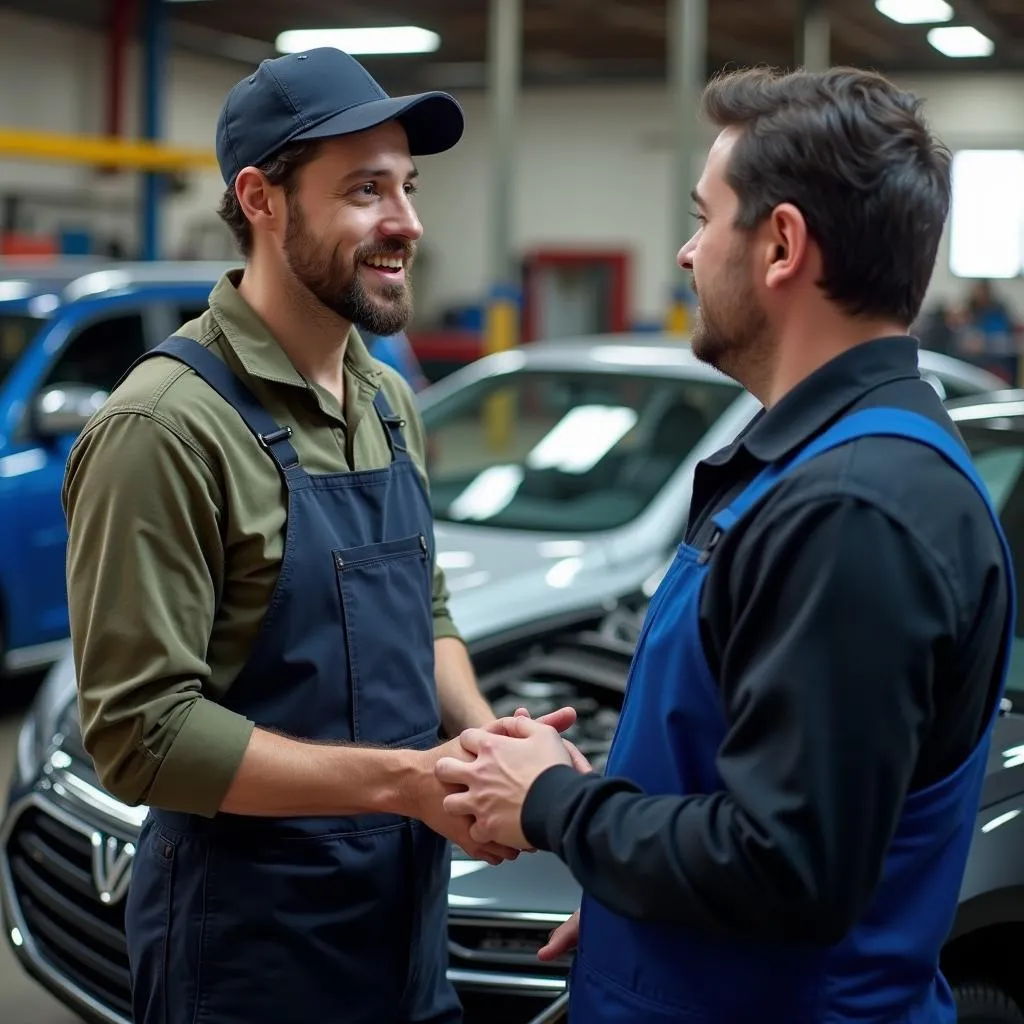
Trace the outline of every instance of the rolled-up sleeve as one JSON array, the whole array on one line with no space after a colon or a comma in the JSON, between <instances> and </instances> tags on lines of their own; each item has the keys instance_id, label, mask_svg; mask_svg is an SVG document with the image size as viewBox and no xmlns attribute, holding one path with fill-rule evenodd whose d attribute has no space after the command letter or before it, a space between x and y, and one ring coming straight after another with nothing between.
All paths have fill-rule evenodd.
<instances>
[{"instance_id":1,"label":"rolled-up sleeve","mask_svg":"<svg viewBox=\"0 0 1024 1024\"><path fill-rule=\"evenodd\" d=\"M198 446L176 428L145 412L114 410L101 416L80 436L69 458L62 497L68 525L67 580L71 631L84 742L104 786L121 801L212 816L218 810L240 764L254 726L251 722L203 695L210 674L206 653L222 578L223 548L217 477Z\"/></svg>"}]
</instances>

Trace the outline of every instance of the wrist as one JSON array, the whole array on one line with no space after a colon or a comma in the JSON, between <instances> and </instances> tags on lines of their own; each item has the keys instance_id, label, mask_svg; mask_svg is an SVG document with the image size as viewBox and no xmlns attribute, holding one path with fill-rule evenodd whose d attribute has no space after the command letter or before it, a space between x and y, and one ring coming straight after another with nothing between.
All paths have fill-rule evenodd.
<instances>
[{"instance_id":1,"label":"wrist","mask_svg":"<svg viewBox=\"0 0 1024 1024\"><path fill-rule=\"evenodd\" d=\"M417 817L423 802L423 794L434 777L434 763L436 759L430 752L402 749L388 752L387 764L381 774L381 780L375 800L377 810L406 817Z\"/></svg>"}]
</instances>

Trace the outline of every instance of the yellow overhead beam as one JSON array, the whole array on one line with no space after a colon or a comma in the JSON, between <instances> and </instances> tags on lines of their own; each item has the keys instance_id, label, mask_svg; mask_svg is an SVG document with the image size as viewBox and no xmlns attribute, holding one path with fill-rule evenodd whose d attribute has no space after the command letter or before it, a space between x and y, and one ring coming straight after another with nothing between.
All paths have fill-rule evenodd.
<instances>
[{"instance_id":1,"label":"yellow overhead beam","mask_svg":"<svg viewBox=\"0 0 1024 1024\"><path fill-rule=\"evenodd\" d=\"M104 136L81 136L0 128L0 159L18 159L65 163L75 163L106 167L122 167L145 171L173 172L193 168L217 168L216 154L210 150L160 144L147 141Z\"/></svg>"}]
</instances>

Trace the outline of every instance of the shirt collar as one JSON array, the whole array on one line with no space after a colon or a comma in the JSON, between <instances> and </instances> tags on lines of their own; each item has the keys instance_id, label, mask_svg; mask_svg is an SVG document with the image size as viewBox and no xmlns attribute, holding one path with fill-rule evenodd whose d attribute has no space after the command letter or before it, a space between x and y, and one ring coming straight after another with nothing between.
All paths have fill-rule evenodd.
<instances>
[{"instance_id":1,"label":"shirt collar","mask_svg":"<svg viewBox=\"0 0 1024 1024\"><path fill-rule=\"evenodd\" d=\"M725 463L741 447L762 463L772 463L784 458L820 432L831 422L877 387L900 380L919 378L918 344L915 338L906 335L879 338L860 344L836 357L802 381L769 410L760 412L735 442L706 461L713 463Z\"/></svg>"},{"instance_id":2,"label":"shirt collar","mask_svg":"<svg viewBox=\"0 0 1024 1024\"><path fill-rule=\"evenodd\" d=\"M299 373L263 321L237 290L243 274L241 267L224 273L211 292L209 304L214 317L227 342L247 373L265 380L306 388L310 386L304 377ZM350 373L375 392L379 387L383 369L373 359L358 332L352 327L348 336L344 361L346 373Z\"/></svg>"}]
</instances>

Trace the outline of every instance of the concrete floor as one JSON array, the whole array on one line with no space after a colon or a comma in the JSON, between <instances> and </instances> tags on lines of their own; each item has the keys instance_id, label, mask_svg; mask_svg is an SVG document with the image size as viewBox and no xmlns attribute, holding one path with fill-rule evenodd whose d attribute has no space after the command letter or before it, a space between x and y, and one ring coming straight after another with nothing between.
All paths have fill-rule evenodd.
<instances>
[{"instance_id":1,"label":"concrete floor","mask_svg":"<svg viewBox=\"0 0 1024 1024\"><path fill-rule=\"evenodd\" d=\"M79 1018L46 993L38 984L28 977L14 958L7 940L3 939L0 943L0 1020L5 1024L80 1024ZM0 680L0 806L5 800L14 759L16 737L21 720L39 680L32 678L9 684Z\"/></svg>"}]
</instances>

